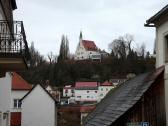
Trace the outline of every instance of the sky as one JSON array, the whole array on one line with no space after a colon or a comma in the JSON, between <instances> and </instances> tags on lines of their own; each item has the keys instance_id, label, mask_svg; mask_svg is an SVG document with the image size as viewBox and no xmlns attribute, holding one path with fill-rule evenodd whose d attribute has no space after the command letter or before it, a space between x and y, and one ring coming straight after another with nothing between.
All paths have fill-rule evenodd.
<instances>
[{"instance_id":1,"label":"sky","mask_svg":"<svg viewBox=\"0 0 168 126\"><path fill-rule=\"evenodd\" d=\"M108 44L120 36L123 36L128 33L134 36L134 41L133 45L140 46L143 42L146 46L146 50L153 51L155 35L155 28L144 27L144 23L167 4L167 0L16 0L17 6L19 8L14 11L14 20L22 20L24 24L28 45L30 46L33 41L35 47L41 54L46 55L51 52L58 55L61 41L61 37L63 34L68 36L69 42L70 53L75 53L76 48L79 41L79 36L81 30L83 34L83 39L89 40L93 40L100 49L104 49L109 52Z\"/></svg>"}]
</instances>

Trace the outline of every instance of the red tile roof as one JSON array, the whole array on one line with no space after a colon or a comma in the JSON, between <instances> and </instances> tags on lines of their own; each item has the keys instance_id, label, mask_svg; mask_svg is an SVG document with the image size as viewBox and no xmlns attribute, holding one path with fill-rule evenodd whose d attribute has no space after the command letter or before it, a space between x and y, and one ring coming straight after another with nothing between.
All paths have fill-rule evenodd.
<instances>
[{"instance_id":1,"label":"red tile roof","mask_svg":"<svg viewBox=\"0 0 168 126\"><path fill-rule=\"evenodd\" d=\"M104 86L113 86L113 84L107 81L106 81L101 84L99 85Z\"/></svg>"},{"instance_id":2,"label":"red tile roof","mask_svg":"<svg viewBox=\"0 0 168 126\"><path fill-rule=\"evenodd\" d=\"M12 74L12 90L30 90L32 87L29 83L24 80L21 76L14 72Z\"/></svg>"},{"instance_id":3,"label":"red tile roof","mask_svg":"<svg viewBox=\"0 0 168 126\"><path fill-rule=\"evenodd\" d=\"M98 49L94 42L95 41L86 40L82 40L82 43L85 49L89 51L98 51Z\"/></svg>"},{"instance_id":4,"label":"red tile roof","mask_svg":"<svg viewBox=\"0 0 168 126\"><path fill-rule=\"evenodd\" d=\"M96 107L97 106L94 105L90 106L81 106L80 111L82 113L88 113L93 111Z\"/></svg>"},{"instance_id":5,"label":"red tile roof","mask_svg":"<svg viewBox=\"0 0 168 126\"><path fill-rule=\"evenodd\" d=\"M98 87L97 82L76 82L75 85L76 88L83 87L97 87L97 85Z\"/></svg>"}]
</instances>

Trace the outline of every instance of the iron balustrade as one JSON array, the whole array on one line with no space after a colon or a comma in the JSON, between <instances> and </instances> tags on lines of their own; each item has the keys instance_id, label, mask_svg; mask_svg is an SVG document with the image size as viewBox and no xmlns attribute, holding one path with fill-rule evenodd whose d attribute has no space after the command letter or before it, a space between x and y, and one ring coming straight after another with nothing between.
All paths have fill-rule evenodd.
<instances>
[{"instance_id":1,"label":"iron balustrade","mask_svg":"<svg viewBox=\"0 0 168 126\"><path fill-rule=\"evenodd\" d=\"M23 23L22 21L16 21L10 22L2 20L0 20L0 54L19 54L23 56L24 56L25 60L29 60L30 58L30 56L27 42L24 28Z\"/></svg>"}]
</instances>

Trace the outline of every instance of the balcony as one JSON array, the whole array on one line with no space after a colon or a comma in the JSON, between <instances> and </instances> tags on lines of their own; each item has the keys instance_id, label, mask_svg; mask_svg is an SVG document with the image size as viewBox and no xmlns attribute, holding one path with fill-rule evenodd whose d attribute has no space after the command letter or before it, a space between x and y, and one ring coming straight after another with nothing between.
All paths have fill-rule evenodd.
<instances>
[{"instance_id":1,"label":"balcony","mask_svg":"<svg viewBox=\"0 0 168 126\"><path fill-rule=\"evenodd\" d=\"M25 70L27 67L27 63L30 58L30 56L25 33L23 23L22 21L17 21L9 22L0 20L0 71L5 71L3 72L10 71L18 71Z\"/></svg>"}]
</instances>

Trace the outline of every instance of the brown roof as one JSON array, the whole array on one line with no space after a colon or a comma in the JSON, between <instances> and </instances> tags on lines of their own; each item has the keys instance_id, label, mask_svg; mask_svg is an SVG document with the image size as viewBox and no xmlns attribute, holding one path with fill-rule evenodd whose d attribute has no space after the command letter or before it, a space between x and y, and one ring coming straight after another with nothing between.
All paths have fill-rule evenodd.
<instances>
[{"instance_id":1,"label":"brown roof","mask_svg":"<svg viewBox=\"0 0 168 126\"><path fill-rule=\"evenodd\" d=\"M14 72L12 74L12 90L30 90L32 87L28 82L23 79L20 75Z\"/></svg>"},{"instance_id":2,"label":"brown roof","mask_svg":"<svg viewBox=\"0 0 168 126\"><path fill-rule=\"evenodd\" d=\"M82 43L85 49L89 51L98 51L98 49L95 43L93 42L95 41L86 40L82 40Z\"/></svg>"}]
</instances>

